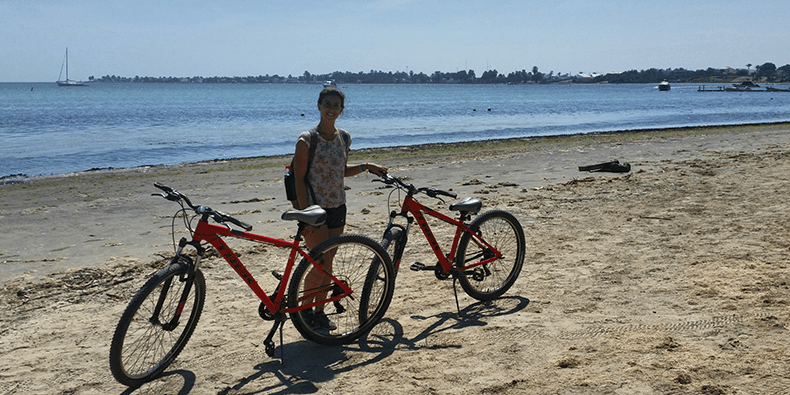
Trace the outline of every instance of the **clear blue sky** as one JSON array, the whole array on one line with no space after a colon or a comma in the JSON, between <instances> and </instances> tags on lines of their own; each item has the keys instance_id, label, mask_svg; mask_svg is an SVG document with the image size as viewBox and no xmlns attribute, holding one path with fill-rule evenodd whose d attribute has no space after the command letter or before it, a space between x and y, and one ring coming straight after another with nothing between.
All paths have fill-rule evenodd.
<instances>
[{"instance_id":1,"label":"clear blue sky","mask_svg":"<svg viewBox=\"0 0 790 395\"><path fill-rule=\"evenodd\" d=\"M127 1L85 0L0 0L0 82L44 82L57 80L66 46L69 50L70 78L79 80L107 75L164 77L278 75L324 74L334 71L381 71L450 72L473 69L478 76L489 68L505 73L537 66L543 73L601 73L654 68L739 68L771 62L778 67L790 63L790 0L713 0L501 1L429 0L218 1L142 0Z\"/></svg>"}]
</instances>

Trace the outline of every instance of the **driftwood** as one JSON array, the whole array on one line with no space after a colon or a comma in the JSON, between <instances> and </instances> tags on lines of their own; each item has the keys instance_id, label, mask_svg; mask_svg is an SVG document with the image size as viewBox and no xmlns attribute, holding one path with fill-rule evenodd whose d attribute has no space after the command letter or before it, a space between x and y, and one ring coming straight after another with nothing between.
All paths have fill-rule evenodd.
<instances>
[{"instance_id":1,"label":"driftwood","mask_svg":"<svg viewBox=\"0 0 790 395\"><path fill-rule=\"evenodd\" d=\"M617 160L607 162L584 166L579 166L579 171L598 172L608 172L625 173L630 171L631 167L629 163L621 163Z\"/></svg>"}]
</instances>

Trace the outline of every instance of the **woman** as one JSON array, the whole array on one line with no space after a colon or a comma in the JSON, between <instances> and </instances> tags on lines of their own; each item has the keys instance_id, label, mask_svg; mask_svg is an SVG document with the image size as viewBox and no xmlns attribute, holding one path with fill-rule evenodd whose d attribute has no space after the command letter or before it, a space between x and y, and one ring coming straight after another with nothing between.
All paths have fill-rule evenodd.
<instances>
[{"instance_id":1,"label":"woman","mask_svg":"<svg viewBox=\"0 0 790 395\"><path fill-rule=\"evenodd\" d=\"M297 196L298 208L304 209L316 203L327 211L327 222L319 227L308 227L303 234L308 247L312 248L327 238L343 233L346 219L346 198L343 177L354 176L366 171L379 175L386 174L387 169L376 164L366 163L355 165L348 164L348 156L351 139L347 132L334 126L344 109L345 95L336 87L328 87L321 92L318 99L318 109L320 113L320 123L312 130L301 133L297 141L293 167ZM308 324L331 330L337 328L323 313L323 305L319 305L314 313L306 310L303 314ZM326 276L308 275L305 286L321 286L317 282L326 280ZM313 137L317 138L317 145L308 169L308 160L310 153L310 144ZM332 257L325 257L324 267L331 271ZM320 300L325 298L325 294L312 299Z\"/></svg>"}]
</instances>

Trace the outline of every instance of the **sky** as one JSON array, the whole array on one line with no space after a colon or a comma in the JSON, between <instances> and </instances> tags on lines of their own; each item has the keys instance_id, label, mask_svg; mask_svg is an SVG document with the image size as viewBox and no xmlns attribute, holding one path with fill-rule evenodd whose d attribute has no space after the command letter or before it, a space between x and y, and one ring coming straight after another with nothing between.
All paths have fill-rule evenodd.
<instances>
[{"instance_id":1,"label":"sky","mask_svg":"<svg viewBox=\"0 0 790 395\"><path fill-rule=\"evenodd\" d=\"M790 0L679 0L536 1L398 0L287 0L267 1L139 0L122 2L101 0L0 0L0 82L47 82L57 80L67 46L69 50L69 78L80 80L108 75L149 77L236 76L326 74L335 71L365 72L376 71L452 72L473 69L478 76L489 69L503 74L537 67L542 73L603 73L654 68L669 69L745 68L770 62L779 67L790 63Z\"/></svg>"}]
</instances>

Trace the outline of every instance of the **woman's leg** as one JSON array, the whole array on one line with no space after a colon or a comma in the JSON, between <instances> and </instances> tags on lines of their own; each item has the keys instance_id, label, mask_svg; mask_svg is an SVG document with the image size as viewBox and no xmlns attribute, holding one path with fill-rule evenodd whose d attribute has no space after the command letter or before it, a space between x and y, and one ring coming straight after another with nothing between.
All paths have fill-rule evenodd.
<instances>
[{"instance_id":1,"label":"woman's leg","mask_svg":"<svg viewBox=\"0 0 790 395\"><path fill-rule=\"evenodd\" d=\"M305 280L305 288L310 289L319 289L323 287L327 287L327 289L318 293L313 297L303 303L310 304L319 301L325 300L327 297L330 280L315 267L310 270ZM325 225L320 227L309 227L303 234L305 238L308 248L313 248L319 243L333 236L342 234L344 230L344 226L338 228L330 229ZM325 272L332 273L332 265L334 257L334 251L323 256L323 268ZM315 306L315 311L320 312L324 310L325 304Z\"/></svg>"}]
</instances>

